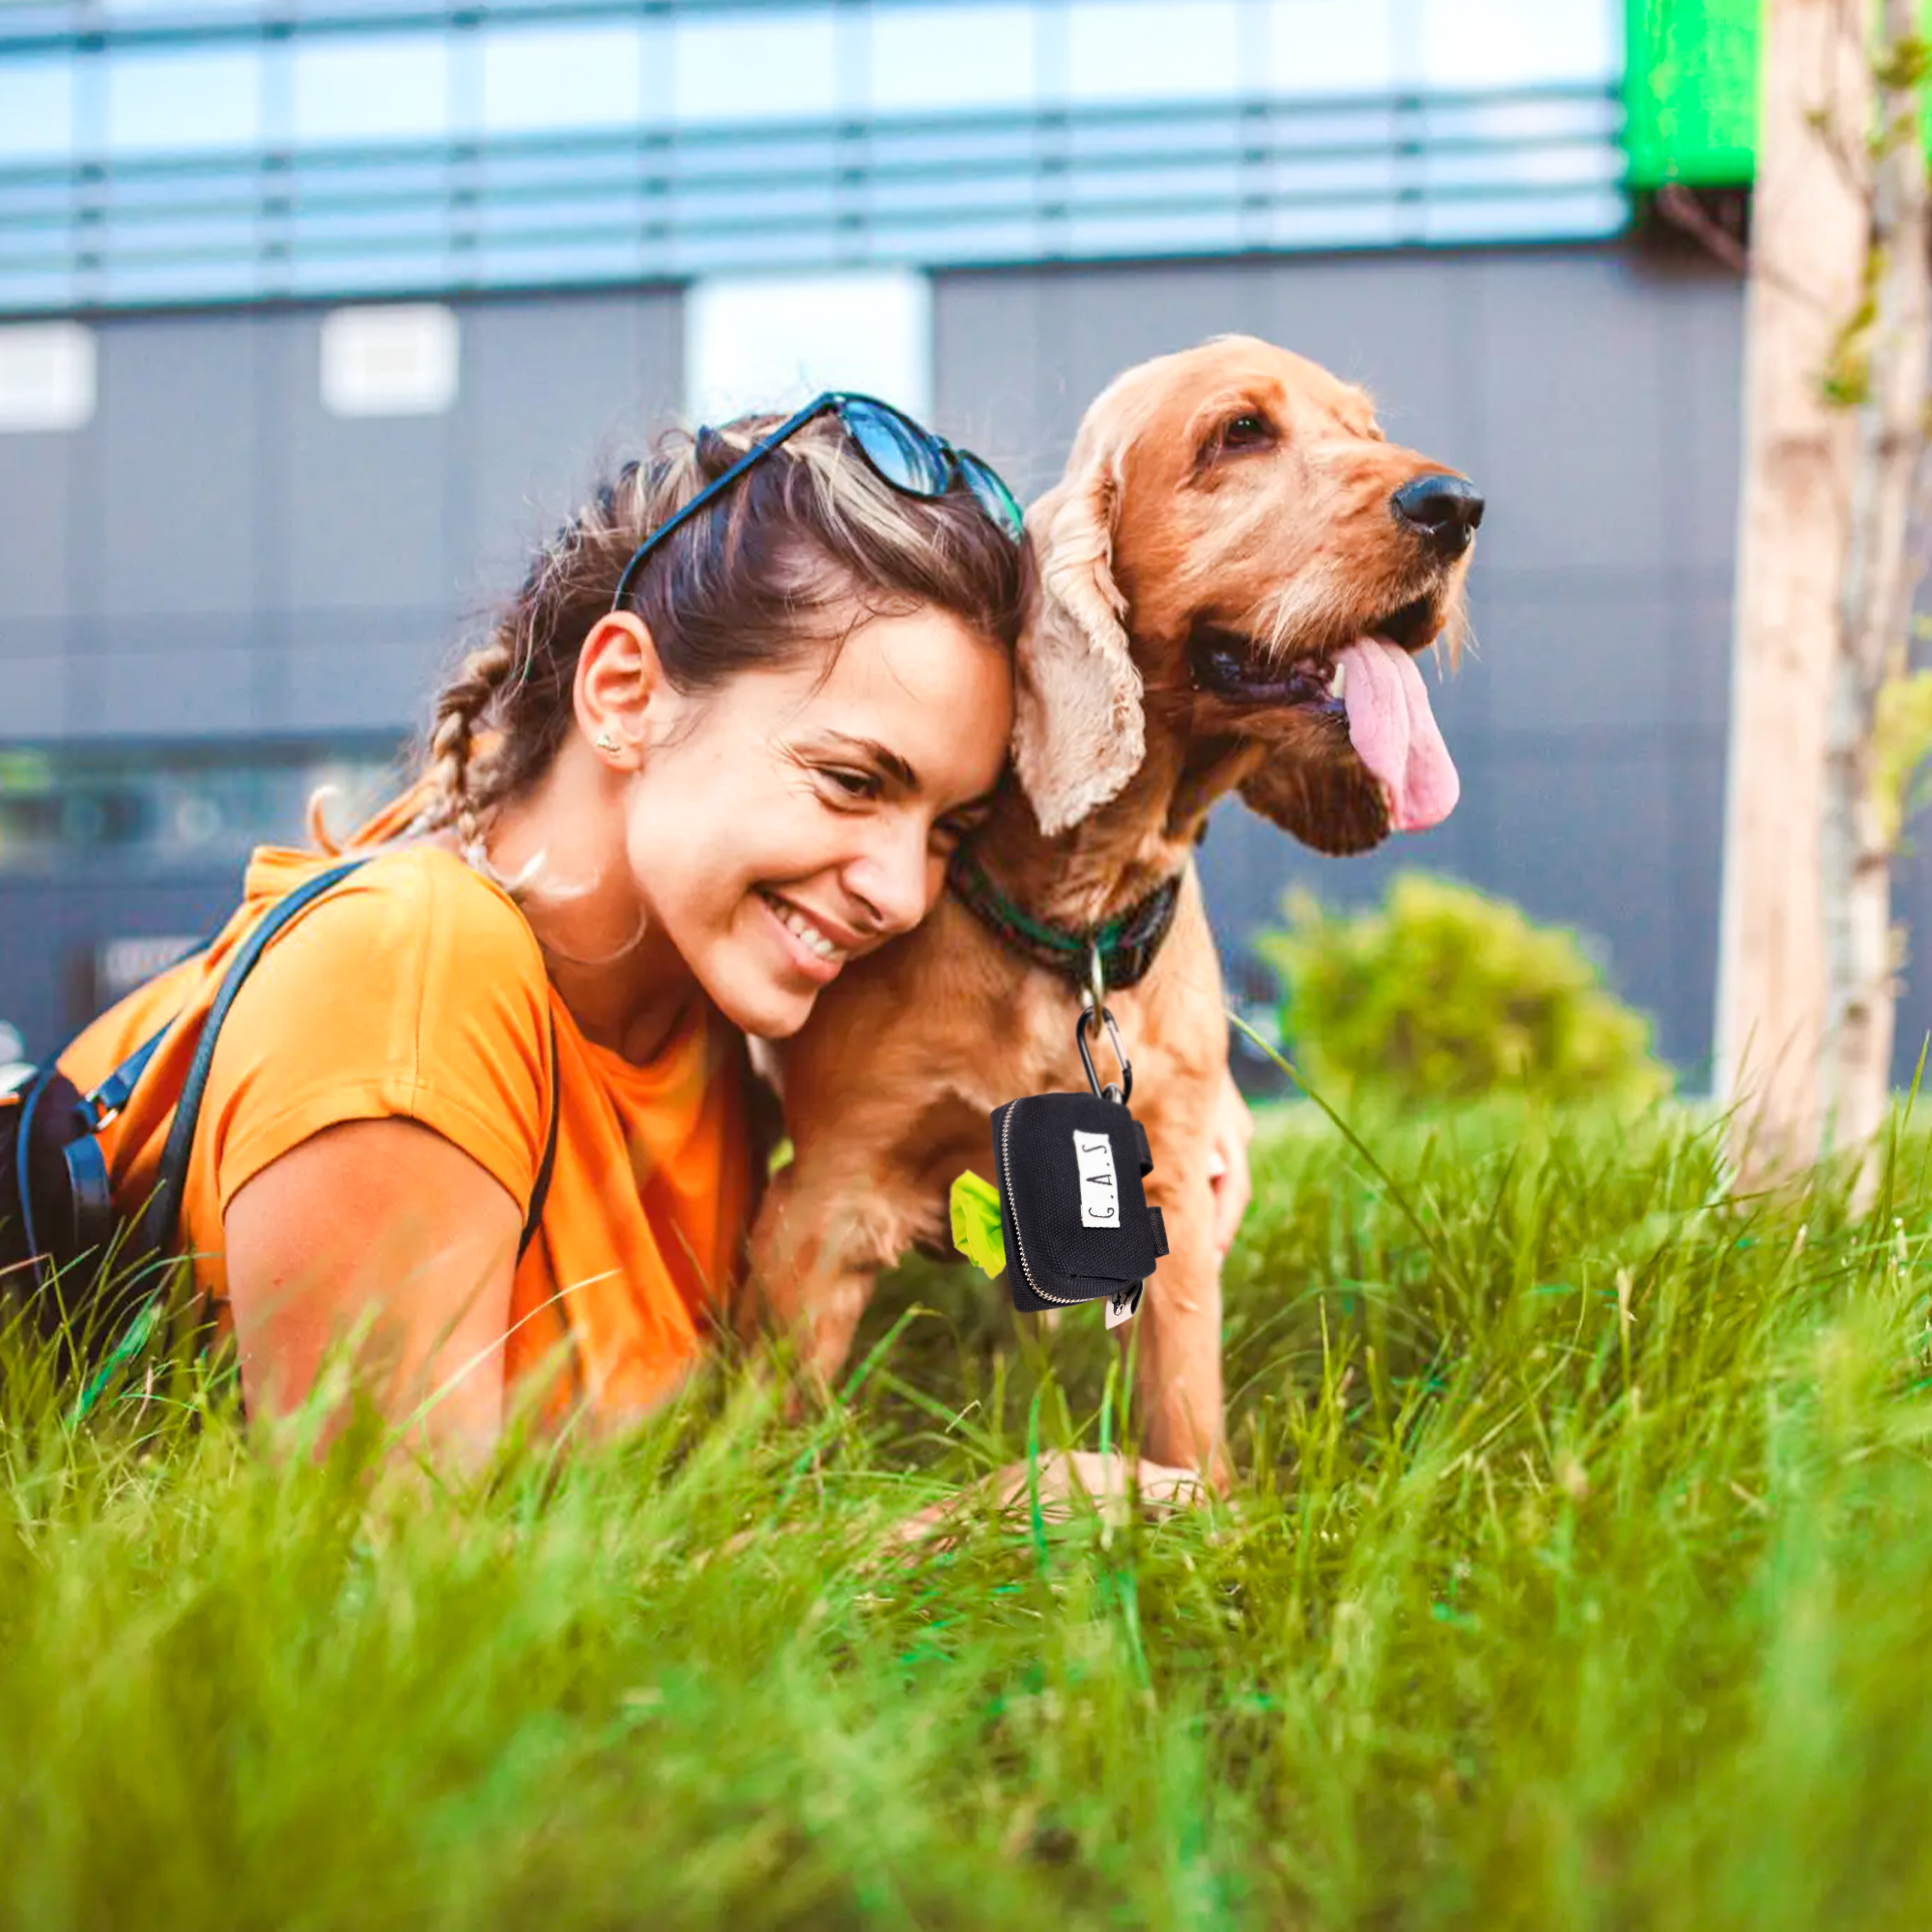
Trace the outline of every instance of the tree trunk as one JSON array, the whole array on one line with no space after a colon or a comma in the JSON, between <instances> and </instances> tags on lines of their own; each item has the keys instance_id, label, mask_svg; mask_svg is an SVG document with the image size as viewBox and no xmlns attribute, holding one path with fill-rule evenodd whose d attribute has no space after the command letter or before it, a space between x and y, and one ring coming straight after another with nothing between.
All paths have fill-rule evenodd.
<instances>
[{"instance_id":1,"label":"tree trunk","mask_svg":"<svg viewBox=\"0 0 1932 1932\"><path fill-rule=\"evenodd\" d=\"M1843 156L1821 129L1862 130L1869 126L1873 80L1857 0L1766 0L1762 104L1747 317L1745 425L1717 1035L1716 1091L1736 1105L1734 1150L1741 1181L1755 1185L1809 1164L1820 1151L1827 977L1821 870L1828 713L1838 648L1841 575L1847 551L1853 424L1822 392L1833 345L1861 301L1870 216L1859 131Z\"/></svg>"},{"instance_id":2,"label":"tree trunk","mask_svg":"<svg viewBox=\"0 0 1932 1932\"><path fill-rule=\"evenodd\" d=\"M1827 753L1822 884L1826 920L1827 1030L1822 1096L1832 1139L1859 1160L1858 1194L1867 1196L1876 1166L1869 1157L1887 1118L1894 1018L1896 952L1890 918L1890 836L1874 800L1872 755L1878 692L1906 668L1912 600L1919 573L1909 553L1910 518L1924 442L1922 426L1932 323L1928 279L1927 185L1917 65L1902 58L1907 43L1918 42L1919 0L1885 0L1868 265L1868 349L1857 392L1856 443Z\"/></svg>"}]
</instances>

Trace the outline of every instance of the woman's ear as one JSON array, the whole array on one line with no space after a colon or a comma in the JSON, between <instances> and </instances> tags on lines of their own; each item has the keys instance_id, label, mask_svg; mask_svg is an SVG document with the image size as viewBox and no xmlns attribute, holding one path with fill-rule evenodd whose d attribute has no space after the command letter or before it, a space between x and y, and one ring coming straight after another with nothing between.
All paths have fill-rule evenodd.
<instances>
[{"instance_id":1,"label":"woman's ear","mask_svg":"<svg viewBox=\"0 0 1932 1932\"><path fill-rule=\"evenodd\" d=\"M1076 823L1119 793L1139 767L1146 753L1142 681L1128 647L1125 602L1112 575L1113 524L1118 487L1114 451L1095 448L1084 438L1077 442L1064 480L1036 502L1026 517L1032 560L1026 616L1018 645L1014 751L1016 771L1042 831L1051 836Z\"/></svg>"},{"instance_id":2,"label":"woman's ear","mask_svg":"<svg viewBox=\"0 0 1932 1932\"><path fill-rule=\"evenodd\" d=\"M653 702L661 699L667 689L650 629L632 612L616 612L602 616L585 637L576 668L574 698L577 718L585 734L616 764L634 764L646 734L646 716Z\"/></svg>"}]
</instances>

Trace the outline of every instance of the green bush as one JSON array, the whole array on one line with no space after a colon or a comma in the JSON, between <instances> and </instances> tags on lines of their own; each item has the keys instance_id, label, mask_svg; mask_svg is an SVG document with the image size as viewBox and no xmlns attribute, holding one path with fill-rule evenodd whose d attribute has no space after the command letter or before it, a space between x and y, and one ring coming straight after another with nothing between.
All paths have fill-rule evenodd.
<instances>
[{"instance_id":1,"label":"green bush","mask_svg":"<svg viewBox=\"0 0 1932 1932\"><path fill-rule=\"evenodd\" d=\"M1456 1100L1497 1092L1518 1092L1552 1101L1583 1099L1642 1103L1669 1090L1671 1075L1650 1053L1650 1023L1610 994L1574 931L1536 925L1515 905L1447 880L1412 873L1396 878L1384 907L1351 914L1328 914L1309 894L1293 893L1285 901L1288 928L1261 936L1256 948L1284 982L1283 1034L1298 1068L1316 1089L1329 1098L1380 1098L1399 1103Z\"/></svg>"}]
</instances>

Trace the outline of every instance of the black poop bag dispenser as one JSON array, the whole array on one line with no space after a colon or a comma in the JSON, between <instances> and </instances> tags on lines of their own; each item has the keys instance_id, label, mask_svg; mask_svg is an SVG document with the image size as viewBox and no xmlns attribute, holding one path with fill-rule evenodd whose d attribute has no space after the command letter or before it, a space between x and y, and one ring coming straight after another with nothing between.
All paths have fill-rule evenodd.
<instances>
[{"instance_id":1,"label":"black poop bag dispenser","mask_svg":"<svg viewBox=\"0 0 1932 1932\"><path fill-rule=\"evenodd\" d=\"M1015 1309L1031 1313L1106 1299L1111 1326L1137 1311L1145 1282L1169 1247L1160 1210L1147 1203L1142 1180L1153 1163L1146 1130L1128 1110L1133 1076L1111 1013L1102 1006L1083 1009L1076 1021L1076 1040L1093 1093L1052 1093L1020 1097L990 1114L1009 1281ZM1090 1027L1097 1034L1096 1014L1109 1036L1123 1075L1122 1085L1098 1083L1086 1040Z\"/></svg>"}]
</instances>

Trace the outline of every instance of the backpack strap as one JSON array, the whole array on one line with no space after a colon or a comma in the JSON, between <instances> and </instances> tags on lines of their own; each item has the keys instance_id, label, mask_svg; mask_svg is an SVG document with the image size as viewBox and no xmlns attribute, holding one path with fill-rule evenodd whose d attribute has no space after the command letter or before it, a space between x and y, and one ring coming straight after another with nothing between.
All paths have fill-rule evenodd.
<instances>
[{"instance_id":1,"label":"backpack strap","mask_svg":"<svg viewBox=\"0 0 1932 1932\"><path fill-rule=\"evenodd\" d=\"M230 967L204 1024L162 1154L156 1184L142 1224L142 1253L171 1255L178 1236L181 1208L198 1117L221 1026L234 1000L270 940L293 917L369 861L360 858L327 869L293 891L265 915ZM551 1015L551 1095L546 1140L518 1250L520 1262L538 1231L554 1170L558 1122L558 1062L554 1014ZM163 1037L158 1034L103 1082L93 1098L121 1106Z\"/></svg>"},{"instance_id":2,"label":"backpack strap","mask_svg":"<svg viewBox=\"0 0 1932 1932\"><path fill-rule=\"evenodd\" d=\"M156 1185L143 1218L138 1252L158 1255L172 1254L178 1232L182 1197L198 1117L221 1026L234 1000L270 939L301 910L369 861L352 861L320 873L290 893L265 915L229 968L204 1025L161 1156Z\"/></svg>"},{"instance_id":3,"label":"backpack strap","mask_svg":"<svg viewBox=\"0 0 1932 1932\"><path fill-rule=\"evenodd\" d=\"M557 1136L559 1102L559 1083L555 1021L554 1011L550 1017L551 1056L550 1106L545 1147L534 1181L525 1224L518 1248L520 1263L539 1230L554 1169Z\"/></svg>"},{"instance_id":4,"label":"backpack strap","mask_svg":"<svg viewBox=\"0 0 1932 1932\"><path fill-rule=\"evenodd\" d=\"M93 1125L97 1131L125 1107L143 1072L172 1027L171 1022L155 1034L114 1070L86 1097L93 1114Z\"/></svg>"}]
</instances>

